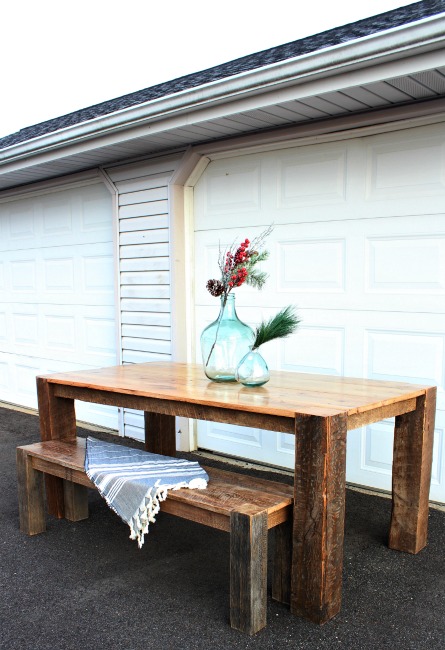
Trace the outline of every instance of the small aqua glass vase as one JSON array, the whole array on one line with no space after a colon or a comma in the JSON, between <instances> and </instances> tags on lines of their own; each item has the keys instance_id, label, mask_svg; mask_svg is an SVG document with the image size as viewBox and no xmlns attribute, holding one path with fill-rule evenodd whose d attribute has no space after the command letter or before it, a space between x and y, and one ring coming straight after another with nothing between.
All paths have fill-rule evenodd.
<instances>
[{"instance_id":1,"label":"small aqua glass vase","mask_svg":"<svg viewBox=\"0 0 445 650\"><path fill-rule=\"evenodd\" d=\"M246 386L261 386L269 381L270 375L267 363L257 349L251 349L242 359L239 364L236 371L236 380Z\"/></svg>"},{"instance_id":2,"label":"small aqua glass vase","mask_svg":"<svg viewBox=\"0 0 445 650\"><path fill-rule=\"evenodd\" d=\"M235 307L235 295L231 293L226 297L221 295L221 306L218 318L204 329L200 338L201 349L204 371L209 379L219 382L236 382L235 374L238 364L252 346L254 338L254 333L252 329L238 318Z\"/></svg>"}]
</instances>

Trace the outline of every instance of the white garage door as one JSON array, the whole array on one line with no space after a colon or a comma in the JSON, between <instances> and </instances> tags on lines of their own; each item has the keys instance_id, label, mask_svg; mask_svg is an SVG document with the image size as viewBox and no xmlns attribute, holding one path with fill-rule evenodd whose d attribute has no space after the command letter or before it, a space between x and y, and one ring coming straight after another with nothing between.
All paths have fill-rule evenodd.
<instances>
[{"instance_id":1,"label":"white garage door","mask_svg":"<svg viewBox=\"0 0 445 650\"><path fill-rule=\"evenodd\" d=\"M36 374L116 364L111 195L103 184L94 184L13 201L0 203L0 400L36 408ZM81 404L77 409L77 417L82 420L117 428L117 410L95 405Z\"/></svg>"},{"instance_id":2,"label":"white garage door","mask_svg":"<svg viewBox=\"0 0 445 650\"><path fill-rule=\"evenodd\" d=\"M287 340L268 344L262 349L270 367L276 369L406 381L438 385L438 395L431 499L445 502L445 396L445 129L441 124L379 135L237 157L211 162L195 189L196 303L196 342L200 332L218 313L218 301L205 290L206 279L218 276L217 261L219 240L224 247L237 239L252 238L272 222L276 225L269 241L270 259L263 267L271 275L262 293L244 286L235 291L239 318L253 325L290 303L296 305L303 322L298 332ZM201 447L277 465L293 467L293 440L291 436L211 423L199 423L198 443ZM355 483L385 489L391 488L392 424L391 420L348 433L347 479Z\"/></svg>"}]
</instances>

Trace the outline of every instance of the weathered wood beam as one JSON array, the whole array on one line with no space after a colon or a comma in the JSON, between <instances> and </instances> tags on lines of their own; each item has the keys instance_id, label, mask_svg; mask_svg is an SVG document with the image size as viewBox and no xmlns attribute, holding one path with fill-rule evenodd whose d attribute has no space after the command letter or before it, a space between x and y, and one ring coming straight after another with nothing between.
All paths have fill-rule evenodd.
<instances>
[{"instance_id":1,"label":"weathered wood beam","mask_svg":"<svg viewBox=\"0 0 445 650\"><path fill-rule=\"evenodd\" d=\"M267 511L259 512L247 506L231 513L230 544L230 621L233 628L249 634L254 634L266 625L267 558Z\"/></svg>"},{"instance_id":2,"label":"weathered wood beam","mask_svg":"<svg viewBox=\"0 0 445 650\"><path fill-rule=\"evenodd\" d=\"M389 540L389 548L416 554L427 544L429 502L436 402L436 387L426 388L425 395L417 398L417 407L415 411L397 417L395 422L392 487L392 510Z\"/></svg>"},{"instance_id":3,"label":"weathered wood beam","mask_svg":"<svg viewBox=\"0 0 445 650\"><path fill-rule=\"evenodd\" d=\"M291 611L320 625L339 613L341 602L345 500L345 482L347 413L343 413L327 418L312 416L296 416L296 427L294 516Z\"/></svg>"}]
</instances>

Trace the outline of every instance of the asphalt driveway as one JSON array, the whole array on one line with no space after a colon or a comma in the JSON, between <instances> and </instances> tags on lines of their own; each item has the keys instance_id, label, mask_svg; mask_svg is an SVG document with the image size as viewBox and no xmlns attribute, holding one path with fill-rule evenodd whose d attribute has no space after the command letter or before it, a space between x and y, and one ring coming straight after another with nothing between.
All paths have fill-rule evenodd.
<instances>
[{"instance_id":1,"label":"asphalt driveway","mask_svg":"<svg viewBox=\"0 0 445 650\"><path fill-rule=\"evenodd\" d=\"M19 532L15 462L15 446L37 441L39 437L38 417L0 407L0 648L7 650L159 650L264 649L287 648L319 650L341 648L353 649L436 650L445 648L445 511L430 509L429 545L416 557L389 550L386 545L391 504L389 499L347 490L343 599L342 610L336 618L321 627L292 616L287 607L268 599L268 626L252 638L232 630L229 624L229 538L227 534L164 514L159 515L141 550L128 538L129 530L94 491L90 492L90 517L86 521L73 523L48 517L48 532L29 538ZM110 439L106 434L93 433L97 438ZM79 436L90 432L79 430Z\"/></svg>"}]
</instances>

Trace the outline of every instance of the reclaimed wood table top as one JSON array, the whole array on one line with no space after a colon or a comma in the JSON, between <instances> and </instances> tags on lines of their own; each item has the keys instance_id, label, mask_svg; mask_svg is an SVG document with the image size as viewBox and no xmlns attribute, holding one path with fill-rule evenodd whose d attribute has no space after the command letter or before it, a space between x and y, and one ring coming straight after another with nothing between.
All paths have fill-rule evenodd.
<instances>
[{"instance_id":1,"label":"reclaimed wood table top","mask_svg":"<svg viewBox=\"0 0 445 650\"><path fill-rule=\"evenodd\" d=\"M151 362L53 374L43 377L50 383L107 392L194 404L261 414L262 413L292 419L297 413L325 417L345 412L353 422L359 421L360 415L370 411L394 407L397 403L413 400L413 410L417 397L425 393L427 387L408 383L302 373L271 371L271 380L264 386L252 388L233 382L212 382L205 376L201 365L170 362Z\"/></svg>"}]
</instances>

